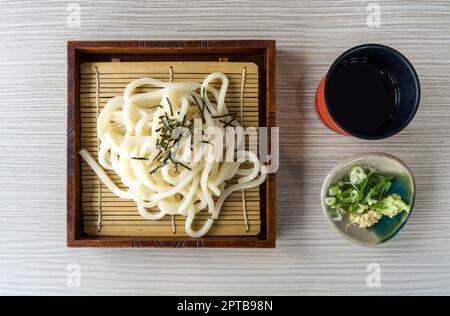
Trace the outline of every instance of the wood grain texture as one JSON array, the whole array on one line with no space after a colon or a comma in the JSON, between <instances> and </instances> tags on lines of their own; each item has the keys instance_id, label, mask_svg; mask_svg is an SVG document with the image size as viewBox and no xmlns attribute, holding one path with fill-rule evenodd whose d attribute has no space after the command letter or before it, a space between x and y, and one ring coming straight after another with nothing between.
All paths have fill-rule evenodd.
<instances>
[{"instance_id":1,"label":"wood grain texture","mask_svg":"<svg viewBox=\"0 0 450 316\"><path fill-rule=\"evenodd\" d=\"M297 0L267 1L186 1L164 0L146 2L113 0L107 2L79 1L82 11L82 28L72 29L66 26L66 2L62 1L1 1L0 39L3 45L0 55L0 254L0 294L210 294L214 295L233 294L450 294L450 150L450 77L450 1L376 1L382 8L382 27L370 30L366 24L368 1ZM278 248L273 250L239 249L218 250L194 249L68 249L65 245L66 113L66 40L129 39L152 40L175 39L234 39L271 38L277 40L277 120L281 130L281 163L278 175L277 210ZM406 55L416 67L422 83L422 104L413 123L399 135L385 141L367 142L336 135L321 125L315 114L314 95L319 81L335 57L347 48L364 42L377 42L392 46ZM367 150L387 151L399 157L409 164L416 177L418 189L417 205L409 223L397 238L381 248L363 249L350 245L329 228L320 208L320 186L328 171L344 157ZM368 263L379 263L382 270L382 287L375 289L366 287L367 267ZM67 264L80 264L82 275L81 288L71 289L66 286Z\"/></svg>"}]
</instances>

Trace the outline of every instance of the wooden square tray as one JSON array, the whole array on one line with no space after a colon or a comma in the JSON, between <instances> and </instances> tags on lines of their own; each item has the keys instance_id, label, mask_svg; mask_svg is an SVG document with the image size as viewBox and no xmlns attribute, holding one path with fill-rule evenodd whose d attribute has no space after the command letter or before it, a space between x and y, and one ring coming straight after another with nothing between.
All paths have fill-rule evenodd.
<instances>
[{"instance_id":1,"label":"wooden square tray","mask_svg":"<svg viewBox=\"0 0 450 316\"><path fill-rule=\"evenodd\" d=\"M96 177L78 154L79 148L86 148L96 157L97 143L95 128L97 115L108 99L120 94L131 80L143 77L155 77L161 80L184 81L201 81L210 72L217 71L225 73L231 79L227 104L232 107L240 97L240 87L245 81L244 108L244 126L275 126L275 41L211 41L169 42L127 41L123 42L68 42L68 130L67 209L67 238L69 247L275 247L275 175L270 175L264 186L246 191L246 207L244 215L239 200L240 194L230 196L223 208L219 218L205 237L194 240L185 234L182 216L167 216L160 221L152 222L140 218L133 203L116 198ZM242 69L246 79L242 80Z\"/></svg>"}]
</instances>

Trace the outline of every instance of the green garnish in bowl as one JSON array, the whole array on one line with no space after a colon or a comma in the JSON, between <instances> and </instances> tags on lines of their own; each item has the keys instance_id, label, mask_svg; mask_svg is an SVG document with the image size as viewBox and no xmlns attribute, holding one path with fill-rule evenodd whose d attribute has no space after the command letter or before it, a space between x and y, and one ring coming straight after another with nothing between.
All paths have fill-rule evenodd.
<instances>
[{"instance_id":1,"label":"green garnish in bowl","mask_svg":"<svg viewBox=\"0 0 450 316\"><path fill-rule=\"evenodd\" d=\"M383 216L394 217L402 212L410 212L411 206L405 203L399 194L388 194L395 177L379 174L376 169L365 166L354 166L351 171L350 175L328 188L328 193L325 202L332 211L336 221L341 221L344 216L348 216L351 224L357 225L361 228L369 228L378 223Z\"/></svg>"}]
</instances>

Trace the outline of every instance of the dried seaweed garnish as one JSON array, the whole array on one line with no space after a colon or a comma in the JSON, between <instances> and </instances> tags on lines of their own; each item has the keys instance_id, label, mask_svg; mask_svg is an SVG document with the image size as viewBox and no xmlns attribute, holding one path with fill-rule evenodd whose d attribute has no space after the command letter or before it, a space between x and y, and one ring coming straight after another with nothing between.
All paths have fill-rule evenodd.
<instances>
[{"instance_id":1,"label":"dried seaweed garnish","mask_svg":"<svg viewBox=\"0 0 450 316\"><path fill-rule=\"evenodd\" d=\"M222 123L223 123L225 128L228 127L236 127L232 124L235 120L236 122L236 117L233 117L230 121L218 120Z\"/></svg>"},{"instance_id":2,"label":"dried seaweed garnish","mask_svg":"<svg viewBox=\"0 0 450 316\"><path fill-rule=\"evenodd\" d=\"M211 117L215 119L222 118L231 117L232 119L235 115L233 113L229 113L227 114L220 115L214 116Z\"/></svg>"},{"instance_id":3,"label":"dried seaweed garnish","mask_svg":"<svg viewBox=\"0 0 450 316\"><path fill-rule=\"evenodd\" d=\"M149 160L149 158L143 157L131 157L132 160L138 160L145 161Z\"/></svg>"},{"instance_id":4,"label":"dried seaweed garnish","mask_svg":"<svg viewBox=\"0 0 450 316\"><path fill-rule=\"evenodd\" d=\"M188 119L185 114L181 121L174 118L170 118L166 111L163 115L159 116L160 127L156 131L159 135L155 146L159 149L159 154L152 160L158 162L157 166L150 171L151 175L170 163L175 167L176 172L178 172L178 167L180 166L186 169L191 170L187 165L175 159L175 156L182 139L190 137L190 148L193 152L195 141L193 136L195 131L193 121L193 120ZM211 110L208 106L206 101L202 96L200 99L201 103L196 96L192 95L193 100L199 111L202 117L202 122L206 123L205 115L205 111L211 114ZM232 119L228 122L223 121L226 126L232 126L231 124L235 119L232 114L220 115L221 118L229 117ZM215 145L209 141L204 139L205 133L202 129L202 139L201 143L213 145ZM171 117L173 117L173 107L169 99L166 98L170 111ZM179 132L182 130L188 131L184 133Z\"/></svg>"},{"instance_id":5,"label":"dried seaweed garnish","mask_svg":"<svg viewBox=\"0 0 450 316\"><path fill-rule=\"evenodd\" d=\"M204 114L204 107L203 109L195 96L193 96L194 101L198 108L202 117L202 122L205 123L206 121Z\"/></svg>"},{"instance_id":6,"label":"dried seaweed garnish","mask_svg":"<svg viewBox=\"0 0 450 316\"><path fill-rule=\"evenodd\" d=\"M209 113L210 114L212 113L208 106L207 107L207 103L205 99L203 98L201 98L203 105L203 111L202 109L203 113L205 108Z\"/></svg>"},{"instance_id":7,"label":"dried seaweed garnish","mask_svg":"<svg viewBox=\"0 0 450 316\"><path fill-rule=\"evenodd\" d=\"M166 98L167 101L170 109L170 112L171 116L174 116L173 109L172 105L169 99L170 98Z\"/></svg>"}]
</instances>

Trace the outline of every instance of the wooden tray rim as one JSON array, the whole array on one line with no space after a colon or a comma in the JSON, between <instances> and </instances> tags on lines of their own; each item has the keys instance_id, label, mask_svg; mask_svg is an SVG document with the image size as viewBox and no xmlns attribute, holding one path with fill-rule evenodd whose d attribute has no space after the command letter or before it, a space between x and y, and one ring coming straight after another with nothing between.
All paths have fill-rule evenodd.
<instances>
[{"instance_id":1,"label":"wooden tray rim","mask_svg":"<svg viewBox=\"0 0 450 316\"><path fill-rule=\"evenodd\" d=\"M80 159L78 153L80 142L81 123L79 112L79 78L80 66L79 53L98 54L192 54L237 53L245 54L254 53L264 53L264 73L266 85L265 97L266 101L266 127L276 127L275 80L275 64L276 42L272 40L214 40L198 41L193 41L69 41L67 48L68 67L67 72L68 97L67 104L67 241L68 247L123 248L166 248L197 247L220 248L224 247L243 248L276 248L276 219L275 215L276 185L276 174L270 174L266 183L266 213L265 234L263 238L243 236L235 237L205 237L198 239L194 239L187 237L161 237L157 239L149 237L97 237L83 235L81 201L81 192L77 192L77 178L80 174Z\"/></svg>"}]
</instances>

